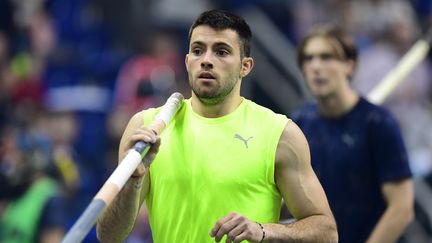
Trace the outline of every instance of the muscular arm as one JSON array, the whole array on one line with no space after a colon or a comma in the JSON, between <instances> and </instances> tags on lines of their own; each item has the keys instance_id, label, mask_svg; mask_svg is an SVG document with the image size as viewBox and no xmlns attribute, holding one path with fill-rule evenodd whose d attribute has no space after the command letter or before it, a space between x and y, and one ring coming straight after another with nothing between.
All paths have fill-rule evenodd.
<instances>
[{"instance_id":1,"label":"muscular arm","mask_svg":"<svg viewBox=\"0 0 432 243\"><path fill-rule=\"evenodd\" d=\"M141 163L134 173L134 177L130 178L114 200L107 208L98 220L97 225L97 237L102 243L111 242L121 242L125 239L132 229L140 208L149 190L149 171ZM149 142L154 142L154 138L139 132L139 128L142 126L143 118L141 113L138 113L132 117L127 126L120 141L119 152L119 162L125 156L128 149L132 147L135 142L139 140L143 140Z\"/></svg>"},{"instance_id":2,"label":"muscular arm","mask_svg":"<svg viewBox=\"0 0 432 243\"><path fill-rule=\"evenodd\" d=\"M330 209L324 192L311 166L309 150L307 142L302 132L293 122L289 122L285 128L279 142L276 155L275 174L276 183L286 203L287 207L293 216L298 220L294 223L285 225L281 224L263 224L263 229L261 229L260 225L236 213L232 213L218 221L213 228L210 233L218 242L226 233L227 237L227 242L240 242L243 240L248 240L252 242L260 242L263 236L263 230L265 233L264 242L337 242L338 238L336 225Z\"/></svg>"},{"instance_id":3,"label":"muscular arm","mask_svg":"<svg viewBox=\"0 0 432 243\"><path fill-rule=\"evenodd\" d=\"M286 127L281 137L277 150L275 173L275 179L278 187L286 203L287 207L293 216L298 220L294 223L285 225L279 224L265 224L264 229L266 233L266 239L270 241L296 242L337 242L338 238L336 224L328 204L326 196L310 164L310 154L307 142L302 132L294 122L289 122Z\"/></svg>"},{"instance_id":4,"label":"muscular arm","mask_svg":"<svg viewBox=\"0 0 432 243\"><path fill-rule=\"evenodd\" d=\"M403 232L414 216L413 207L413 183L411 179L406 179L397 182L385 183L382 187L382 191L387 203L387 207L368 239L367 243L384 242L382 243L392 242L396 242Z\"/></svg>"}]
</instances>

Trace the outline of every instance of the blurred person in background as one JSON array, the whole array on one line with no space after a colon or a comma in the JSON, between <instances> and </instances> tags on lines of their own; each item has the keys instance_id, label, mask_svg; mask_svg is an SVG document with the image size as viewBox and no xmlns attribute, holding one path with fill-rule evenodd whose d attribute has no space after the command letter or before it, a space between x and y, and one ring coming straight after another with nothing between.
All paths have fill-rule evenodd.
<instances>
[{"instance_id":1,"label":"blurred person in background","mask_svg":"<svg viewBox=\"0 0 432 243\"><path fill-rule=\"evenodd\" d=\"M164 31L158 31L149 36L145 35L141 35L141 43L139 52L131 56L120 68L114 91L113 105L112 110L108 118L108 132L110 141L113 148L117 149L118 142L127 123L130 117L138 111L163 104L163 99L181 87L179 80L182 79L181 67L182 63L179 53L178 40L174 35ZM109 167L115 167L118 161L111 161L114 163Z\"/></svg>"},{"instance_id":2,"label":"blurred person in background","mask_svg":"<svg viewBox=\"0 0 432 243\"><path fill-rule=\"evenodd\" d=\"M316 100L293 114L293 120L297 122L304 133L310 145L312 165L318 176L328 197L330 206L335 216L341 243L369 242L367 243L396 242L414 217L413 208L413 184L405 146L396 120L388 111L369 102L352 88L350 82L357 64L357 50L352 39L340 29L333 26L319 26L312 30L301 42L298 49L298 64L304 76L306 83Z\"/></svg>"},{"instance_id":3,"label":"blurred person in background","mask_svg":"<svg viewBox=\"0 0 432 243\"><path fill-rule=\"evenodd\" d=\"M0 201L2 205L0 213L0 242L7 243L13 243L20 242L25 243L38 242L45 243L60 242L65 232L66 227L65 222L66 218L65 211L64 202L59 191L59 185L53 175L51 156L48 140L41 136L36 136L28 131L11 126L7 126L2 133L2 137L0 151L0 179L1 183L0 192Z\"/></svg>"}]
</instances>

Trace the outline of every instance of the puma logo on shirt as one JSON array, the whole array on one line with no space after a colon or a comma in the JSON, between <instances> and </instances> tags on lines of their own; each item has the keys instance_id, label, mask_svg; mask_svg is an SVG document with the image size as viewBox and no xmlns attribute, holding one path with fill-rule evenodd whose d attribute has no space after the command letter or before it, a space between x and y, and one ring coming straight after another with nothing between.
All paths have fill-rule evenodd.
<instances>
[{"instance_id":1,"label":"puma logo on shirt","mask_svg":"<svg viewBox=\"0 0 432 243\"><path fill-rule=\"evenodd\" d=\"M240 140L245 144L246 148L248 148L248 141L253 138L252 136L246 139L244 139L241 135L237 134L236 135L235 133L234 138L236 138Z\"/></svg>"}]
</instances>

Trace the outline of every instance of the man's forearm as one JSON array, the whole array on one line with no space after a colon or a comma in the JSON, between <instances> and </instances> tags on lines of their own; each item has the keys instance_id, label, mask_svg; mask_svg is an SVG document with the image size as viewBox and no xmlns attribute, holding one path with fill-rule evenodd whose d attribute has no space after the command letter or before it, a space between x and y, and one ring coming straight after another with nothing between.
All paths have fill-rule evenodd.
<instances>
[{"instance_id":1,"label":"man's forearm","mask_svg":"<svg viewBox=\"0 0 432 243\"><path fill-rule=\"evenodd\" d=\"M395 242L397 241L413 218L413 211L400 209L396 208L388 208L384 213L372 232L367 241L369 243L378 243Z\"/></svg>"},{"instance_id":2,"label":"man's forearm","mask_svg":"<svg viewBox=\"0 0 432 243\"><path fill-rule=\"evenodd\" d=\"M140 194L143 178L130 178L117 196L104 212L98 220L97 225L97 236L101 243L116 242L121 242L125 239L132 229L140 206Z\"/></svg>"},{"instance_id":3,"label":"man's forearm","mask_svg":"<svg viewBox=\"0 0 432 243\"><path fill-rule=\"evenodd\" d=\"M265 233L265 242L338 242L338 237L336 225L334 220L331 216L319 215L314 215L286 225L282 224L265 224L263 225Z\"/></svg>"}]
</instances>

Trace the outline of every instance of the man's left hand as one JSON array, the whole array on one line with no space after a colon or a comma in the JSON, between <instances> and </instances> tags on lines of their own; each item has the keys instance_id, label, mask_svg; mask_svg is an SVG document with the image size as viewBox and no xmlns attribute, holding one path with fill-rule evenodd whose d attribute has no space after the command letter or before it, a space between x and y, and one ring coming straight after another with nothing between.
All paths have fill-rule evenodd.
<instances>
[{"instance_id":1,"label":"man's left hand","mask_svg":"<svg viewBox=\"0 0 432 243\"><path fill-rule=\"evenodd\" d=\"M258 223L252 221L241 215L237 213L231 213L223 218L217 221L210 233L211 236L214 237L216 242L220 242L220 241L225 234L227 236L226 241L227 243L236 242L240 242L244 240L247 240L251 242L260 242L263 235L263 231Z\"/></svg>"}]
</instances>

